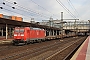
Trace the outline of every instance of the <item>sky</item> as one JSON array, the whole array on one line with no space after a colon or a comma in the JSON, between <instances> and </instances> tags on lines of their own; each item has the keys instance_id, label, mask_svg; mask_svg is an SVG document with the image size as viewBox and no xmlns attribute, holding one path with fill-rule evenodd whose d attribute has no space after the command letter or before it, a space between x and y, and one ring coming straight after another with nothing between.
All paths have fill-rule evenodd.
<instances>
[{"instance_id":1,"label":"sky","mask_svg":"<svg viewBox=\"0 0 90 60\"><path fill-rule=\"evenodd\" d=\"M89 17L90 13L90 9L89 11L90 5L90 0L0 0L0 7L3 7L3 9L0 9L0 14L2 14L10 16L18 16L23 17L24 20L22 21L28 21L28 22L32 19L30 18L34 18L34 21L42 22L40 21L44 20L50 20L48 19L53 18L53 20L58 20L56 19L60 20L61 18L61 12L63 12L63 19L78 19L82 21L83 20L87 21L90 20L90 15ZM59 4L61 2L63 4L64 8ZM14 4L15 1L17 4ZM11 8L14 7L15 7L15 9ZM4 1L5 5L3 3Z\"/></svg>"}]
</instances>

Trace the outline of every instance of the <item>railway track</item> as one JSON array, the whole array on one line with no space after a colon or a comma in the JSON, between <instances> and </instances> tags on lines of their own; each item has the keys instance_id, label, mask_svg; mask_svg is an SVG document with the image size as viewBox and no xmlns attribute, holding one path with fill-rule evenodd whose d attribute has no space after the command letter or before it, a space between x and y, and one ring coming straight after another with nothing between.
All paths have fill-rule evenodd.
<instances>
[{"instance_id":1,"label":"railway track","mask_svg":"<svg viewBox=\"0 0 90 60\"><path fill-rule=\"evenodd\" d=\"M66 56L65 57L63 60L70 60L75 53L77 51L84 41L81 42L81 43L77 45L73 50L72 48L72 51Z\"/></svg>"},{"instance_id":2,"label":"railway track","mask_svg":"<svg viewBox=\"0 0 90 60\"><path fill-rule=\"evenodd\" d=\"M73 41L71 44L64 47L60 50L59 50L54 54L46 58L45 60L70 60L70 56L72 55L70 55L72 51L75 51L73 49L77 48L79 44L80 45L85 39L83 38L79 39L77 41Z\"/></svg>"},{"instance_id":3,"label":"railway track","mask_svg":"<svg viewBox=\"0 0 90 60\"><path fill-rule=\"evenodd\" d=\"M48 42L44 42L44 45L43 43L30 45L22 46L19 47L15 46L12 47L12 46L8 48L4 48L6 49L3 51L8 51L3 53L2 51L4 50L1 50L0 52L1 53L0 58L2 60L16 60L14 59L19 60L29 60L27 59L32 60L43 60L47 59L45 60L52 59L48 57L53 56L51 55L55 54L60 50L64 48L72 43L74 44L75 41L78 41L78 38L67 38L62 40L57 40L50 42L52 41ZM81 37L79 38L83 39L86 37L81 38ZM11 47L11 51L10 49ZM8 52L10 53L7 53Z\"/></svg>"}]
</instances>

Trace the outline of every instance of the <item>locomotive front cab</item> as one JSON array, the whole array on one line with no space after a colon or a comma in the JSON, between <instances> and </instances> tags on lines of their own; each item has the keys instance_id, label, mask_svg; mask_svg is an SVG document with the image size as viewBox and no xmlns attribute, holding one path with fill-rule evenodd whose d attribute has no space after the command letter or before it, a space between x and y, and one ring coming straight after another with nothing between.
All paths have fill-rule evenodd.
<instances>
[{"instance_id":1,"label":"locomotive front cab","mask_svg":"<svg viewBox=\"0 0 90 60\"><path fill-rule=\"evenodd\" d=\"M14 31L14 38L13 42L16 43L24 42L24 30L25 32L24 28L15 28Z\"/></svg>"}]
</instances>

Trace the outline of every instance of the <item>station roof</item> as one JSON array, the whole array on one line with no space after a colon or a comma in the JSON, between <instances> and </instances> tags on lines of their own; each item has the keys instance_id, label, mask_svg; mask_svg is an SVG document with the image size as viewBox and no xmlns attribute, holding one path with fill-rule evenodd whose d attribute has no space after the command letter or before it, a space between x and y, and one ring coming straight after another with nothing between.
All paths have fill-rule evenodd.
<instances>
[{"instance_id":1,"label":"station roof","mask_svg":"<svg viewBox=\"0 0 90 60\"><path fill-rule=\"evenodd\" d=\"M47 26L45 25L40 25L27 22L25 22L13 20L2 18L0 18L0 25L1 27L5 27L6 25L6 24L10 27L33 27L46 29L59 30L61 30L59 28Z\"/></svg>"}]
</instances>

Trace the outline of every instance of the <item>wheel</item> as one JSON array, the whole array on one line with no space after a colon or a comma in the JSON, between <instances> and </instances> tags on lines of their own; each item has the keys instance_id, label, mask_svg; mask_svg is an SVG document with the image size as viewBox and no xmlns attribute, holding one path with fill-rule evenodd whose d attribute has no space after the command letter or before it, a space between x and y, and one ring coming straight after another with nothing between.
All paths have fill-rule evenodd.
<instances>
[{"instance_id":1,"label":"wheel","mask_svg":"<svg viewBox=\"0 0 90 60\"><path fill-rule=\"evenodd\" d=\"M26 40L25 43L26 46L28 44Z\"/></svg>"},{"instance_id":2,"label":"wheel","mask_svg":"<svg viewBox=\"0 0 90 60\"><path fill-rule=\"evenodd\" d=\"M11 43L14 45L15 45L15 43Z\"/></svg>"}]
</instances>

